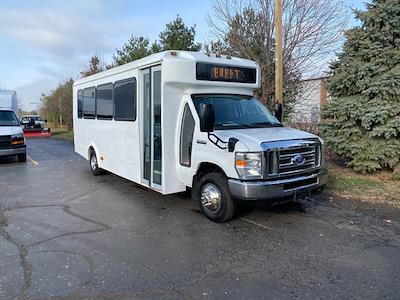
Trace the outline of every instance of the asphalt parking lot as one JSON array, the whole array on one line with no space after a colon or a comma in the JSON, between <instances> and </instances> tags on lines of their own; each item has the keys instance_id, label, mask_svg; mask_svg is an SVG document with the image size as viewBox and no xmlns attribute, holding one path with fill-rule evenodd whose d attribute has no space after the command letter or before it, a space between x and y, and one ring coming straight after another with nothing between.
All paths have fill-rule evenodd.
<instances>
[{"instance_id":1,"label":"asphalt parking lot","mask_svg":"<svg viewBox=\"0 0 400 300\"><path fill-rule=\"evenodd\" d=\"M54 297L69 299L259 299L332 298L381 299L398 299L400 294L400 229L399 220L394 212L390 223L384 222L382 216L367 209L359 210L321 195L307 213L300 212L294 204L271 208L242 208L237 219L225 224L214 224L201 215L187 194L163 196L140 187L115 175L92 176L86 161L74 153L71 142L51 138L28 140L28 163L19 163L15 160L0 160L0 299L40 299Z\"/></svg>"}]
</instances>

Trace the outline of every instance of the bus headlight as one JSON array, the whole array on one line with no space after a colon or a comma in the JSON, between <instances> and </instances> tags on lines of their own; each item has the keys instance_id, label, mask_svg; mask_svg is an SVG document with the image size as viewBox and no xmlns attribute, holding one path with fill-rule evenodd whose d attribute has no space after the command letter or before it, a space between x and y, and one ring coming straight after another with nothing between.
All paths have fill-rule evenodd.
<instances>
[{"instance_id":1,"label":"bus headlight","mask_svg":"<svg viewBox=\"0 0 400 300\"><path fill-rule=\"evenodd\" d=\"M254 179L262 177L262 152L248 152L240 153L241 152L235 154L235 166L237 171L240 178L245 179Z\"/></svg>"}]
</instances>

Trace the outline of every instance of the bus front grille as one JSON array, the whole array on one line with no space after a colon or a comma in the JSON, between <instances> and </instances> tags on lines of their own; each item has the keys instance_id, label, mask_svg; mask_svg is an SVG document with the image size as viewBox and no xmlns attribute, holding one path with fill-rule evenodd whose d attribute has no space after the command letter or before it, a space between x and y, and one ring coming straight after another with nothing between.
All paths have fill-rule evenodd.
<instances>
[{"instance_id":1,"label":"bus front grille","mask_svg":"<svg viewBox=\"0 0 400 300\"><path fill-rule=\"evenodd\" d=\"M265 174L265 178L278 177L286 177L298 175L312 171L320 167L321 157L321 146L318 140L303 140L299 141L293 140L295 141L287 141L280 143L274 143L273 145L269 145L270 148L265 150L265 165L266 163Z\"/></svg>"}]
</instances>

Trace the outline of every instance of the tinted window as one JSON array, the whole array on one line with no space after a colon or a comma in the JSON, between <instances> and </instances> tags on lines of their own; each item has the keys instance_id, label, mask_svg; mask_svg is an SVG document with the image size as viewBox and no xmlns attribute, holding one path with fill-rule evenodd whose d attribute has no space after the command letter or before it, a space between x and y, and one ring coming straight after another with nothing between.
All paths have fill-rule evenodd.
<instances>
[{"instance_id":1,"label":"tinted window","mask_svg":"<svg viewBox=\"0 0 400 300\"><path fill-rule=\"evenodd\" d=\"M180 146L180 164L184 166L191 167L191 159L192 145L193 135L195 124L195 122L190 110L188 104L186 104L184 110L183 118L181 127Z\"/></svg>"},{"instance_id":2,"label":"tinted window","mask_svg":"<svg viewBox=\"0 0 400 300\"><path fill-rule=\"evenodd\" d=\"M78 118L82 118L83 102L83 90L78 90L77 95L77 112Z\"/></svg>"},{"instance_id":3,"label":"tinted window","mask_svg":"<svg viewBox=\"0 0 400 300\"><path fill-rule=\"evenodd\" d=\"M136 79L134 78L129 79L117 82L114 85L114 120L136 121Z\"/></svg>"},{"instance_id":4,"label":"tinted window","mask_svg":"<svg viewBox=\"0 0 400 300\"><path fill-rule=\"evenodd\" d=\"M152 127L151 118L151 84L150 71L148 68L143 75L143 149L143 157L144 167L143 174L143 178L150 181L151 177L151 125Z\"/></svg>"},{"instance_id":5,"label":"tinted window","mask_svg":"<svg viewBox=\"0 0 400 300\"><path fill-rule=\"evenodd\" d=\"M274 127L278 127L282 126L274 116L269 111L265 105L255 97L236 95L194 95L193 100L197 113L199 113L201 103L211 104L214 106L215 118L215 129L234 129L253 128Z\"/></svg>"},{"instance_id":6,"label":"tinted window","mask_svg":"<svg viewBox=\"0 0 400 300\"><path fill-rule=\"evenodd\" d=\"M95 88L93 87L85 89L84 88L83 97L83 117L86 118L95 118Z\"/></svg>"},{"instance_id":7,"label":"tinted window","mask_svg":"<svg viewBox=\"0 0 400 300\"><path fill-rule=\"evenodd\" d=\"M161 125L162 127L161 118L161 71L154 71L152 78L153 83L152 87L153 97L153 143L153 182L160 185L162 184L162 136Z\"/></svg>"},{"instance_id":8,"label":"tinted window","mask_svg":"<svg viewBox=\"0 0 400 300\"><path fill-rule=\"evenodd\" d=\"M114 84L111 83L98 86L96 90L96 114L98 119L106 119L111 120L113 116L113 85Z\"/></svg>"}]
</instances>

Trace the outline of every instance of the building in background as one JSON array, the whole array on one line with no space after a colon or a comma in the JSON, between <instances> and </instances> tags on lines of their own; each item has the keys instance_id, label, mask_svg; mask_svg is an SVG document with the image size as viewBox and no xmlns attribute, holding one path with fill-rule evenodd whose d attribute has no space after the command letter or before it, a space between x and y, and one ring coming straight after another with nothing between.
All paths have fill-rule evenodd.
<instances>
[{"instance_id":1,"label":"building in background","mask_svg":"<svg viewBox=\"0 0 400 300\"><path fill-rule=\"evenodd\" d=\"M327 89L327 81L328 77L320 77L318 78L312 78L301 81L301 91L294 104L292 112L289 118L291 123L318 123L320 120L320 111L323 104L329 101L329 95Z\"/></svg>"},{"instance_id":2,"label":"building in background","mask_svg":"<svg viewBox=\"0 0 400 300\"><path fill-rule=\"evenodd\" d=\"M4 90L0 89L0 109L9 109L13 110L18 116L18 105L17 94L15 91L9 90Z\"/></svg>"}]
</instances>

